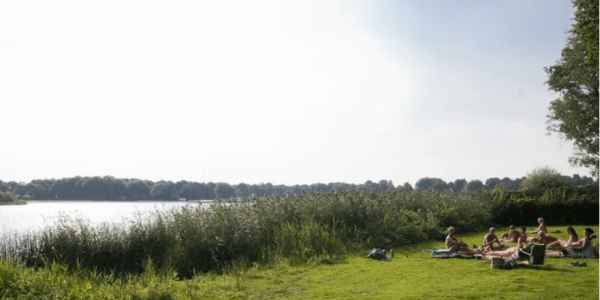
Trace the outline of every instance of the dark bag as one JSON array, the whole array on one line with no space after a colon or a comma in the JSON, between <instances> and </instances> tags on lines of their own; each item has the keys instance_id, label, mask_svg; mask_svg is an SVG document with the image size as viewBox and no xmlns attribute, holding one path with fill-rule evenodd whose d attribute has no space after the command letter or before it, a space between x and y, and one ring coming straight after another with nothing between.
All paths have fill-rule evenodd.
<instances>
[{"instance_id":1,"label":"dark bag","mask_svg":"<svg viewBox=\"0 0 600 300\"><path fill-rule=\"evenodd\" d=\"M511 259L504 259L503 267L505 270L509 270L517 267L517 264L515 260Z\"/></svg>"},{"instance_id":2,"label":"dark bag","mask_svg":"<svg viewBox=\"0 0 600 300\"><path fill-rule=\"evenodd\" d=\"M386 255L387 250L374 248L367 256L367 258L369 258L379 260L384 260L389 258ZM393 258L393 250L390 250L391 256L389 259Z\"/></svg>"}]
</instances>

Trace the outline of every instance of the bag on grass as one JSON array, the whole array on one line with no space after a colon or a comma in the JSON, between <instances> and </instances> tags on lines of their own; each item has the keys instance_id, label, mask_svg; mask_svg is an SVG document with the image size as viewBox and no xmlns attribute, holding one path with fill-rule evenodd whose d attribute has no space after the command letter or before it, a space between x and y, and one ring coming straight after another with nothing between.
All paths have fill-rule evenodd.
<instances>
[{"instance_id":1,"label":"bag on grass","mask_svg":"<svg viewBox=\"0 0 600 300\"><path fill-rule=\"evenodd\" d=\"M505 270L509 270L517 267L517 264L515 260L511 259L504 259L503 267Z\"/></svg>"},{"instance_id":2,"label":"bag on grass","mask_svg":"<svg viewBox=\"0 0 600 300\"><path fill-rule=\"evenodd\" d=\"M388 258L386 255L387 250L383 249L374 248L367 256L367 258L375 259L378 260L382 260L389 259L393 258L393 250L390 250L391 255L392 256Z\"/></svg>"}]
</instances>

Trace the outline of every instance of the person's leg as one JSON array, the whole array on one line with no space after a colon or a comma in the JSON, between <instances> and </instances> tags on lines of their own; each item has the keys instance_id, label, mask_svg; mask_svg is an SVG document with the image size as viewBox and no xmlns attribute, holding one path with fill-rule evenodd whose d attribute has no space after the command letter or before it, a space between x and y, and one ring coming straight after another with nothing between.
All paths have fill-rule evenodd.
<instances>
[{"instance_id":1,"label":"person's leg","mask_svg":"<svg viewBox=\"0 0 600 300\"><path fill-rule=\"evenodd\" d=\"M564 244L559 241L554 241L556 242L552 242L547 245L547 248L549 248L557 250L565 249Z\"/></svg>"}]
</instances>

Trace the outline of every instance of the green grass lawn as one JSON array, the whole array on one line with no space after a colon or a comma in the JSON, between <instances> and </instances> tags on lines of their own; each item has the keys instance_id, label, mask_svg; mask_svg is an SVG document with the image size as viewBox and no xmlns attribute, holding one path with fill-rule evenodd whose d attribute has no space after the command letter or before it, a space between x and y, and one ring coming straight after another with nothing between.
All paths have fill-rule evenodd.
<instances>
[{"instance_id":1,"label":"green grass lawn","mask_svg":"<svg viewBox=\"0 0 600 300\"><path fill-rule=\"evenodd\" d=\"M272 268L233 271L226 275L209 275L199 276L195 279L178 283L187 298L235 299L439 299L443 298L470 299L599 299L599 278L598 259L580 260L548 257L544 265L535 267L525 266L510 270L492 269L490 262L468 258L435 259L422 250L429 248L443 248L443 241L433 241L404 248L395 249L396 255L392 261L376 261L364 258L369 249L350 255L345 263L333 265L309 266L291 266L283 264ZM481 243L486 232L479 232L466 235L456 235L470 245ZM567 240L568 236L564 227L548 227L550 234L560 239ZM575 261L585 261L588 267L573 267L568 264ZM509 228L497 228L498 233L507 232ZM585 226L576 226L577 233L581 232ZM593 226L594 231L598 232L598 226ZM513 243L507 246L517 245Z\"/></svg>"},{"instance_id":2,"label":"green grass lawn","mask_svg":"<svg viewBox=\"0 0 600 300\"><path fill-rule=\"evenodd\" d=\"M252 268L231 268L223 275L210 273L201 274L190 280L177 280L175 273L165 274L153 270L152 264L147 265L142 275L122 278L81 269L70 272L66 271L66 266L55 265L38 269L15 266L5 262L0 263L0 299L579 299L599 299L599 268L598 259L547 258L544 265L535 267L526 266L511 270L491 269L491 262L466 258L435 259L423 249L444 248L444 242L440 240L395 249L395 257L390 261L377 261L365 258L370 249L365 249L349 255L345 262L331 265L308 265L294 266L281 262L271 266L256 266ZM481 244L485 231L467 234L457 233L457 237L470 244ZM547 227L551 235L563 240L568 238L565 227ZM575 261L586 261L587 267L573 267L568 264ZM498 228L496 233L506 232L509 228ZM578 233L586 226L575 226ZM593 229L598 233L598 226L594 224Z\"/></svg>"}]
</instances>

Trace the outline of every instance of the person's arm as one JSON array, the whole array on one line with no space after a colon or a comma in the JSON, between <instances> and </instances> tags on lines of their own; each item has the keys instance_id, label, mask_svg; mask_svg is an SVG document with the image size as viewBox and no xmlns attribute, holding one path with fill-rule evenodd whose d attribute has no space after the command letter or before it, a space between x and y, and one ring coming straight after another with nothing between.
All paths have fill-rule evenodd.
<instances>
[{"instance_id":1,"label":"person's arm","mask_svg":"<svg viewBox=\"0 0 600 300\"><path fill-rule=\"evenodd\" d=\"M494 239L493 239L488 235L486 235L484 239L484 246L491 246L493 245Z\"/></svg>"},{"instance_id":2,"label":"person's arm","mask_svg":"<svg viewBox=\"0 0 600 300\"><path fill-rule=\"evenodd\" d=\"M588 237L584 237L584 238L576 243L575 244L574 242L572 247L569 247L574 250L581 250L586 248L589 243L589 239Z\"/></svg>"},{"instance_id":3,"label":"person's arm","mask_svg":"<svg viewBox=\"0 0 600 300\"><path fill-rule=\"evenodd\" d=\"M498 237L494 235L494 241L496 241L500 247L501 245L502 247L502 244L498 238L496 238ZM493 241L492 242L493 244Z\"/></svg>"}]
</instances>

